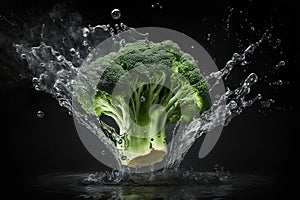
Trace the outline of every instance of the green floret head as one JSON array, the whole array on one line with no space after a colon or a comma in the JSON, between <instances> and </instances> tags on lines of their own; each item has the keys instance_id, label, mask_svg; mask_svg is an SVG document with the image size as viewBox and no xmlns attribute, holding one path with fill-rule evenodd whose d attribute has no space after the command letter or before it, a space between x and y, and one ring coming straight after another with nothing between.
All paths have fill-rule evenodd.
<instances>
[{"instance_id":1,"label":"green floret head","mask_svg":"<svg viewBox=\"0 0 300 200\"><path fill-rule=\"evenodd\" d=\"M117 83L121 76L125 74L126 72L127 71L123 69L122 66L118 65L115 64L110 67L109 70L105 70L104 75L103 73L103 77L104 78L100 79L99 85L98 83L100 89L101 86L101 90L110 93L112 92L115 85Z\"/></svg>"},{"instance_id":2,"label":"green floret head","mask_svg":"<svg viewBox=\"0 0 300 200\"><path fill-rule=\"evenodd\" d=\"M177 44L171 41L165 41L157 43L141 40L133 43L128 43L121 47L119 51L111 53L103 57L99 58L89 65L87 71L98 71L102 73L101 78L97 84L97 88L93 96L93 111L100 117L104 115L112 118L118 126L119 133L114 133L114 137L116 145L125 159L121 160L124 165L133 167L150 165L161 161L167 152L166 135L166 128L168 123L174 123L181 119L184 122L190 122L193 117L206 111L210 108L211 104L208 84L203 77L194 58L190 55L183 52ZM86 103L80 95L83 88L77 87L78 99L84 109L86 108ZM115 129L99 119L100 125L109 132Z\"/></svg>"}]
</instances>

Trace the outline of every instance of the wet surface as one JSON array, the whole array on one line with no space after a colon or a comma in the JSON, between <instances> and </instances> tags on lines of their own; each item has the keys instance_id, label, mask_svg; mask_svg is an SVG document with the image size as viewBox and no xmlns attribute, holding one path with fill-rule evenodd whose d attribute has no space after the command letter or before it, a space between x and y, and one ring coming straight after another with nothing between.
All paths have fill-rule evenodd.
<instances>
[{"instance_id":1,"label":"wet surface","mask_svg":"<svg viewBox=\"0 0 300 200\"><path fill-rule=\"evenodd\" d=\"M177 174L175 178L168 176L159 180L153 177L142 182L136 181L136 177L131 177L133 181L129 179L120 181L116 183L111 182L106 174L107 181L102 179L106 178L102 175L93 175L94 179L91 179L91 173L56 174L44 175L39 177L34 180L34 194L41 198L70 199L215 199L258 199L272 196L273 183L269 180L263 177L246 174L238 174L230 175L230 178L223 179L214 173L208 172L199 174L198 172L197 177L193 173L188 176L195 176L188 181L187 176L181 176ZM99 181L100 178L103 182Z\"/></svg>"}]
</instances>

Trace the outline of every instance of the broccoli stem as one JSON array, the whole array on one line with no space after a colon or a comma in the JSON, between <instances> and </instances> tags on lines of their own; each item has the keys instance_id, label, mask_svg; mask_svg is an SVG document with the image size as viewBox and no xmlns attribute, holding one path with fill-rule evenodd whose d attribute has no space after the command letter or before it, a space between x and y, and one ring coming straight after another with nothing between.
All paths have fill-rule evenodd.
<instances>
[{"instance_id":1,"label":"broccoli stem","mask_svg":"<svg viewBox=\"0 0 300 200\"><path fill-rule=\"evenodd\" d=\"M124 135L122 143L117 143L117 148L121 149L122 156L127 158L122 160L122 164L134 167L148 166L149 164L159 162L163 159L163 156L167 153L166 134L166 126L167 114L162 106L156 105L149 107L149 102L144 102L146 106L141 107L141 110L145 110L150 107L150 108L147 112L149 112L149 116L150 117L145 117L148 113L144 113L142 117L144 126L132 126Z\"/></svg>"},{"instance_id":2,"label":"broccoli stem","mask_svg":"<svg viewBox=\"0 0 300 200\"><path fill-rule=\"evenodd\" d=\"M142 86L135 90L129 98L128 104L122 95L118 95L111 97L100 91L95 97L94 108L98 115L104 114L114 119L120 130L119 134L117 134L114 128L110 127L104 123L100 123L102 127L111 133L113 139L115 140L117 149L119 149L121 155L121 163L127 166L136 167L147 166L162 161L163 157L167 154L166 131L167 123L177 121L179 117L182 117L184 121L190 121L190 116L194 115L198 108L190 106L196 99L195 91L191 89L191 85L179 81L172 84L172 88L169 89L162 85L165 83L165 78L158 77L157 79L161 84L154 84L150 83ZM188 116L179 109L184 106L186 111L188 111ZM184 98L184 102L180 100Z\"/></svg>"},{"instance_id":3,"label":"broccoli stem","mask_svg":"<svg viewBox=\"0 0 300 200\"><path fill-rule=\"evenodd\" d=\"M105 93L99 91L99 93L95 96L94 107L96 114L100 116L103 114L114 119L120 130L119 134L117 134L114 128L106 124L99 119L101 126L110 133L116 144L116 146L120 151L122 164L133 167L142 166L147 166L161 161L167 152L166 135L166 127L168 115L171 112L165 109L164 103L160 101L162 95L166 96L165 100L169 101L173 95L163 86L158 84L146 84L135 91L129 100L129 106L122 97L116 97L112 98Z\"/></svg>"}]
</instances>

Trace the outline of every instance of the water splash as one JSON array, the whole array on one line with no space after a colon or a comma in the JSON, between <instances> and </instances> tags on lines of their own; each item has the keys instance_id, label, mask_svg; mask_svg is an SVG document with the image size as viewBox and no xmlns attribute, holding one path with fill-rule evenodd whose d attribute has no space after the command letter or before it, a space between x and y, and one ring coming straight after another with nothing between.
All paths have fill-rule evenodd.
<instances>
[{"instance_id":1,"label":"water splash","mask_svg":"<svg viewBox=\"0 0 300 200\"><path fill-rule=\"evenodd\" d=\"M41 176L34 180L35 187L41 191L61 193L68 191L68 194L72 194L77 199L164 199L219 199L228 198L237 193L243 191L244 196L249 189L255 189L265 187L270 185L270 181L264 178L256 176L243 174L235 175L225 172L223 166L216 166L214 172L199 172L192 169L187 171L176 170L168 171L168 170L151 173L141 174L123 173L118 171L89 173L59 174Z\"/></svg>"},{"instance_id":2,"label":"water splash","mask_svg":"<svg viewBox=\"0 0 300 200\"><path fill-rule=\"evenodd\" d=\"M85 127L97 136L114 156L117 161L124 159L115 147L114 143L99 127L99 123L89 119L87 114L79 110L75 110L72 105L73 87L80 68L84 64L84 60L91 61L93 58L90 53L93 48L99 43L112 36L113 46L121 47L127 42L119 36L121 31L128 31L134 40L148 39L148 35L139 33L135 29L128 27L123 23L106 25L84 26L80 23L80 17L73 15L71 19L77 19L75 25L70 25L69 20L58 20L59 14L53 12L50 16L53 24L44 23L39 36L42 42L37 47L25 42L13 45L21 58L27 62L33 84L36 90L45 92L50 94L58 101L59 105L68 109L70 114ZM176 144L171 143L167 159L168 167L174 169L178 168L185 155L198 138L218 126L226 126L234 117L239 115L248 107L262 98L261 93L251 99L246 99L252 87L258 80L258 76L254 73L250 73L239 87L232 89L228 88L224 94L219 94L217 100L213 102L210 110L204 113L199 117L195 118L187 125L176 131L176 124L171 136L179 138ZM258 41L251 44L240 53L233 53L231 59L227 61L225 66L220 70L206 75L205 79L212 83L210 90L212 90L219 85L221 80L227 80L235 66L239 66L243 67L249 64L251 61L250 57L259 46L270 38L270 34L267 30ZM119 19L121 15L120 11L116 9L111 12L113 19ZM229 24L233 9L230 9L230 14L226 22L226 25L229 30ZM275 65L277 69L285 65L284 60ZM62 34L62 38L53 37L50 32L56 32L58 36ZM272 102L262 102L262 107L268 107ZM129 171L125 168L121 168L124 172ZM106 155L106 151L102 151L102 155ZM146 99L140 98L142 102ZM61 28L57 28L59 23Z\"/></svg>"},{"instance_id":3,"label":"water splash","mask_svg":"<svg viewBox=\"0 0 300 200\"><path fill-rule=\"evenodd\" d=\"M218 166L215 170L215 172L201 172L195 171L191 169L187 171L177 170L163 170L157 171L150 173L134 173L122 172L114 170L103 172L98 172L90 174L85 178L81 182L86 185L91 185L95 184L100 185L129 185L133 186L144 185L142 186L153 185L197 185L205 183L217 183L215 182L224 183L228 183L233 179L229 172L225 173L224 171L224 167Z\"/></svg>"},{"instance_id":4,"label":"water splash","mask_svg":"<svg viewBox=\"0 0 300 200\"><path fill-rule=\"evenodd\" d=\"M79 69L76 65L79 62L83 63L82 55L86 55L86 52L75 51L79 46L74 46L67 52L77 56L72 56L70 61L63 55L50 46L42 42L39 46L31 48L21 44L15 44L16 51L20 54L21 58L26 60L29 68L35 77L32 79L35 89L39 91L43 91L51 94L54 98L58 100L60 106L67 108L70 114L93 133L102 141L109 151L113 153L118 161L121 157L112 140L108 138L106 134L100 130L98 122L91 120L86 113L79 110L75 110L72 105L73 85ZM170 145L177 148L171 148L168 154L167 163L170 168L177 168L192 145L197 138L220 125L224 126L228 124L232 118L242 113L243 110L248 107L261 98L259 94L255 99L246 100L246 95L250 93L250 87L259 79L255 73L251 73L246 79L240 87L232 90L228 89L226 93L220 95L220 98L213 103L211 109L200 116L192 120L193 121L174 134L178 142ZM205 79L209 81L215 80L210 90L212 90L219 84L221 79L227 79L234 66L239 64L243 65L246 60L248 54L253 54L254 50L262 43L263 38L256 43L249 45L242 54L234 53L231 60L227 62L224 68L219 71L207 75ZM98 26L86 28L84 27L81 32L83 37L84 43L87 37L92 41L92 34L95 29L102 29L101 33L105 32L107 26ZM124 41L118 35L114 35L113 32L109 32L114 39L115 45L121 46ZM133 38L145 39L145 35L139 33L132 29L130 29ZM84 47L92 47L91 43L87 43ZM141 101L145 100L143 97Z\"/></svg>"}]
</instances>

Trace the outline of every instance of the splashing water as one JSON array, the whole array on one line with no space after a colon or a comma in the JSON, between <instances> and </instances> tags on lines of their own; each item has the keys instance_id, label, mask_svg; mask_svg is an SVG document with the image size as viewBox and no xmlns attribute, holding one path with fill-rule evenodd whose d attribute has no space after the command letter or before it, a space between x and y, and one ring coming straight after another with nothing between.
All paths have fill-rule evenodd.
<instances>
[{"instance_id":1,"label":"splashing water","mask_svg":"<svg viewBox=\"0 0 300 200\"><path fill-rule=\"evenodd\" d=\"M127 173L123 173L119 171L88 173L60 174L39 176L35 181L34 184L39 190L58 193L68 191L76 195L76 199L222 199L223 197L243 191L245 193L249 187L254 188L262 188L271 184L268 180L257 176L239 175L232 176L229 172L224 172L224 167L216 165L215 172L197 172L192 169L187 171L173 170L167 170L141 174Z\"/></svg>"},{"instance_id":2,"label":"splashing water","mask_svg":"<svg viewBox=\"0 0 300 200\"><path fill-rule=\"evenodd\" d=\"M121 38L119 33L123 31L128 31L133 39L138 40L148 40L149 35L140 33L134 29L128 27L123 23L111 25L81 26L79 16L72 16L73 21L77 19L72 25L66 23L71 20L60 21L52 12L52 24L43 24L40 35L41 43L37 46L33 46L25 42L14 44L14 46L21 59L26 60L33 84L36 90L45 92L51 94L58 102L60 106L67 108L70 114L81 124L97 136L106 147L114 156L117 161L124 159L119 153L111 139L107 137L99 127L99 123L89 119L86 113L74 109L72 104L73 88L77 76L84 61L89 61L93 59L89 54L96 45L108 38L111 38L116 48L124 45L126 41ZM232 89L227 88L225 94L220 94L212 104L210 110L195 118L187 125L176 131L176 125L172 132L172 136L177 138L177 143L171 144L166 160L168 168L177 169L186 154L196 140L201 136L218 126L226 126L236 116L241 114L243 110L262 98L261 93L251 99L245 99L250 92L253 85L258 81L258 76L254 73L250 73L239 87ZM248 59L261 44L271 36L266 31L257 42L251 44L241 53L234 53L231 58L221 70L207 74L204 78L211 83L211 91L219 85L222 80L227 80L235 66L244 66L250 64ZM112 18L116 20L120 18L121 14L120 10L114 9L111 13ZM52 30L57 31L58 35L62 35L62 42L51 35ZM266 100L261 103L263 107L268 107L274 102L270 100ZM281 61L276 65L275 70L285 65L285 61ZM226 21L226 31L229 27L231 13ZM280 45L281 40L277 40L276 46ZM129 171L125 168L120 167L121 171ZM106 151L101 151L102 156L106 154ZM122 173L118 173L118 177L122 178ZM141 102L146 101L142 97ZM210 40L211 36L209 33L208 37ZM194 45L190 47L194 50ZM115 179L110 179L118 183Z\"/></svg>"},{"instance_id":3,"label":"splashing water","mask_svg":"<svg viewBox=\"0 0 300 200\"><path fill-rule=\"evenodd\" d=\"M30 48L20 44L15 44L15 47L21 58L26 60L30 69L36 77L32 79L33 84L36 90L49 93L58 100L59 105L68 109L70 113L75 118L89 130L95 134L118 160L122 159L112 140L107 137L102 131L97 123L89 119L87 115L83 111L75 110L72 106L73 84L80 68L76 67L76 63L83 63L81 53L76 51L77 47L72 47L68 53L77 56L72 56L73 60L69 60L57 51L52 46L48 46L43 41L39 46ZM194 119L187 125L180 130L174 131L173 136L177 138L177 144L171 144L167 159L167 164L169 168L177 168L192 145L197 138L220 125L224 126L228 124L232 118L240 114L246 108L250 106L257 100L261 98L260 93L255 99L246 100L245 96L250 93L250 87L259 79L255 73L251 73L246 79L241 86L233 90L228 90L215 101L209 111ZM235 65L242 64L246 59L247 54L252 54L263 40L262 38L259 42L252 44L241 54L234 53L231 60L227 62L224 68L219 71L211 73L205 77L207 81L214 81L210 90L212 90L220 83L221 79L226 79ZM102 29L101 33L106 33L106 26L97 26L95 27L83 28L82 31L84 42L87 36L91 32L88 30ZM133 29L130 29L133 37L141 37L145 40L145 35L139 33ZM117 42L118 35L114 35L110 32L108 34L115 38L115 43L121 46L124 41L120 40ZM141 101L145 101L144 97L141 97Z\"/></svg>"},{"instance_id":4,"label":"splashing water","mask_svg":"<svg viewBox=\"0 0 300 200\"><path fill-rule=\"evenodd\" d=\"M37 47L31 47L24 44L13 44L22 59L26 60L29 68L33 76L32 81L36 90L46 92L52 95L58 101L59 105L68 109L70 114L89 130L97 136L114 156L116 160L122 159L112 140L105 135L99 127L98 122L90 120L84 112L76 110L72 107L73 86L81 65L84 61L84 57L88 61L92 59L88 54L95 45L99 38L105 38L112 37L116 46L123 46L125 41L120 38L120 35L115 33L113 28L107 25L98 25L93 27L89 26L72 30L73 37L78 39L73 46L68 45L68 49L50 46L43 42ZM171 145L167 158L168 168L178 168L185 155L197 138L218 126L225 126L230 122L232 118L241 114L244 109L252 105L256 101L262 97L259 93L254 99L246 100L246 95L250 94L251 86L259 79L255 73L250 73L241 86L235 89L229 89L214 102L212 102L212 106L209 111L194 119L187 125L179 130L173 132L173 137L177 137L177 143ZM265 33L262 38L257 42L248 46L242 54L234 53L232 57L220 71L210 73L204 78L208 81L213 81L210 90L212 90L219 84L222 79L226 80L230 73L236 65L247 65L246 59L249 54L253 54L254 50L263 42L267 36ZM137 40L144 39L148 40L148 34L141 34L134 29L126 27L122 22L120 26L122 31L126 30L129 31L131 36ZM43 38L47 38L46 37L45 27L43 34ZM141 101L146 101L142 96ZM61 52L55 49L63 49Z\"/></svg>"}]
</instances>

